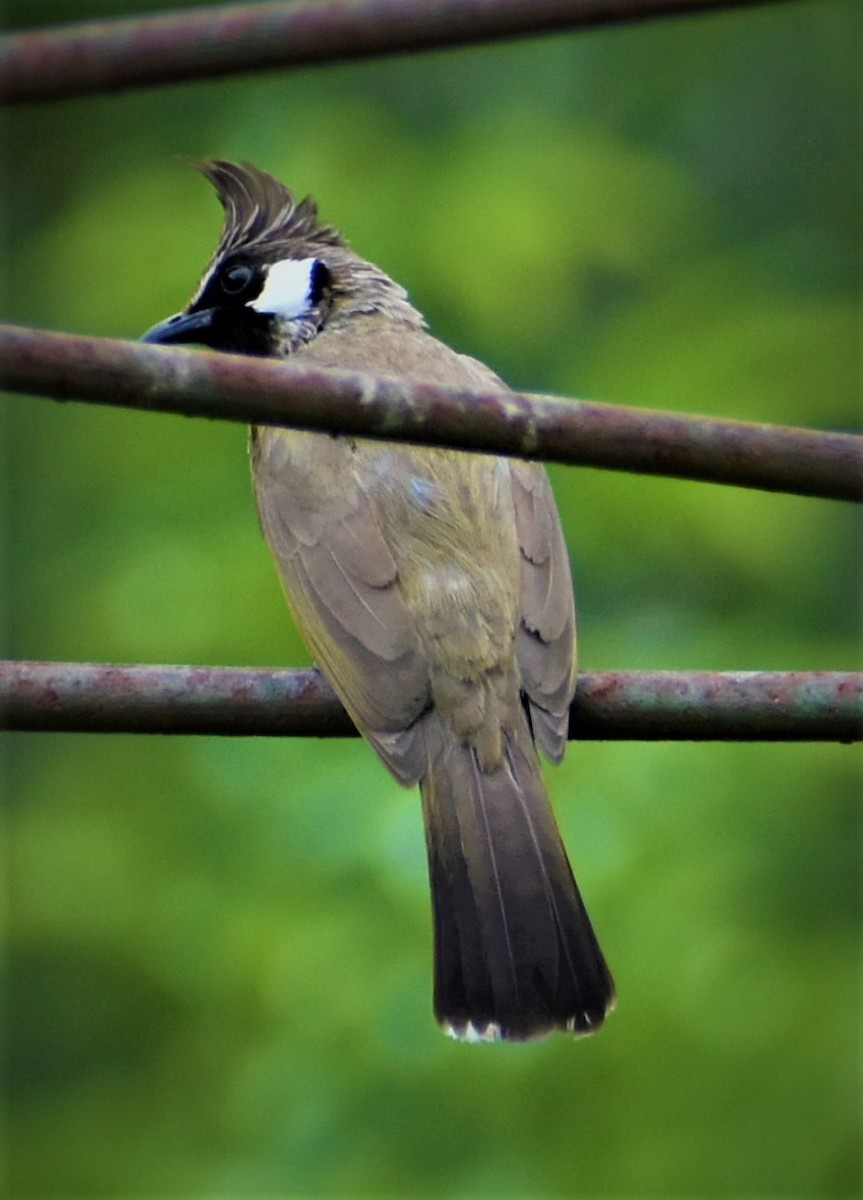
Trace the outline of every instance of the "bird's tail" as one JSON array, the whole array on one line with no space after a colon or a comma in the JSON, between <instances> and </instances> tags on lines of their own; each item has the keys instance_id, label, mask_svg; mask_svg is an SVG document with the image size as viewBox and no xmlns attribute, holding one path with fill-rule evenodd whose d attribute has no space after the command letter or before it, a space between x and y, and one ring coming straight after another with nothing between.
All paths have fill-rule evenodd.
<instances>
[{"instance_id":1,"label":"bird's tail","mask_svg":"<svg viewBox=\"0 0 863 1200\"><path fill-rule=\"evenodd\" d=\"M436 1017L447 1032L467 1041L528 1040L556 1029L582 1035L598 1030L614 1002L614 986L574 879L549 802L526 717L516 731L504 735L504 764L492 773L482 773L474 750L457 742L441 723L429 739L429 770L421 785L434 920Z\"/></svg>"}]
</instances>

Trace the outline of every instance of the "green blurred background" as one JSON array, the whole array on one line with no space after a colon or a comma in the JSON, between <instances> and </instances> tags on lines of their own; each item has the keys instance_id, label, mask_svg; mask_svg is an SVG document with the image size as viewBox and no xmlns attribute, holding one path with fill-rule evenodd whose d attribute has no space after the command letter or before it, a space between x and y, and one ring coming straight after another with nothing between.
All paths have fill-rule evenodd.
<instances>
[{"instance_id":1,"label":"green blurred background","mask_svg":"<svg viewBox=\"0 0 863 1200\"><path fill-rule=\"evenodd\" d=\"M20 734L3 741L7 810L10 1196L851 1196L859 1191L859 751L835 745L577 744L549 779L559 819L620 990L619 1009L596 1039L470 1049L438 1033L430 1014L430 922L418 798L397 788L362 743ZM858 4L818 0L451 52L258 76L13 110L5 115L5 320L128 338L184 305L215 243L221 214L212 192L176 155L216 154L252 160L318 200L324 215L407 287L442 339L489 362L516 387L829 429L859 422ZM5 656L48 659L286 665L306 663L255 521L242 427L23 398L3 399ZM553 470L576 577L584 668L841 669L858 663L853 512L838 503L595 471ZM122 0L11 0L10 26L135 11Z\"/></svg>"}]
</instances>

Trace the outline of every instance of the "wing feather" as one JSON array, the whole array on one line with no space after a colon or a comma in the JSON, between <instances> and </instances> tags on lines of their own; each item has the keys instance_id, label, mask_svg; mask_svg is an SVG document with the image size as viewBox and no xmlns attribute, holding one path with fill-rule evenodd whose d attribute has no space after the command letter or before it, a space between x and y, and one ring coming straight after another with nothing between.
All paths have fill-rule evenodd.
<instances>
[{"instance_id":1,"label":"wing feather","mask_svg":"<svg viewBox=\"0 0 863 1200\"><path fill-rule=\"evenodd\" d=\"M405 604L398 583L396 565L376 521L369 498L352 471L350 442L325 436L278 429L258 431L255 448L255 481L261 522L299 628L316 659L333 684L354 721L399 779L415 783L422 773L422 749L412 728L429 703L428 673L414 616Z\"/></svg>"},{"instance_id":2,"label":"wing feather","mask_svg":"<svg viewBox=\"0 0 863 1200\"><path fill-rule=\"evenodd\" d=\"M558 761L564 753L568 728L568 712L575 686L575 613L568 553L547 474L539 464L513 460L511 464L512 489L521 554L521 591L520 622L516 637L516 651L522 678L522 686L529 699L534 735L551 760Z\"/></svg>"}]
</instances>

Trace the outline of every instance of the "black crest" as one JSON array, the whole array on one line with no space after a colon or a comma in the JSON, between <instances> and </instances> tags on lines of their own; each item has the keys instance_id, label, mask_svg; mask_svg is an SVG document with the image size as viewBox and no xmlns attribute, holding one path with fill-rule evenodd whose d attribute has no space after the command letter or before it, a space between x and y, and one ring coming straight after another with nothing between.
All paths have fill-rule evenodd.
<instances>
[{"instance_id":1,"label":"black crest","mask_svg":"<svg viewBox=\"0 0 863 1200\"><path fill-rule=\"evenodd\" d=\"M309 196L298 203L291 191L271 175L247 163L235 164L224 160L193 160L193 165L203 173L213 186L225 211L225 221L215 257L236 249L257 247L264 249L294 248L305 244L311 246L344 246L343 240L336 230L318 221L316 202Z\"/></svg>"}]
</instances>

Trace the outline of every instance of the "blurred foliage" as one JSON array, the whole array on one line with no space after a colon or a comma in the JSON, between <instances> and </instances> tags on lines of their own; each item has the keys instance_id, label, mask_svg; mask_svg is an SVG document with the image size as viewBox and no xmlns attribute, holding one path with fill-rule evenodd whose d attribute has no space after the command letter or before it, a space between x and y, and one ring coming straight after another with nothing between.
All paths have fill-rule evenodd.
<instances>
[{"instance_id":1,"label":"blurred foliage","mask_svg":"<svg viewBox=\"0 0 863 1200\"><path fill-rule=\"evenodd\" d=\"M575 745L549 783L579 877L619 983L619 1010L595 1040L476 1049L453 1045L436 1031L430 1013L429 916L419 808L360 743L5 735L10 1196L849 1196L859 1192L859 751L844 746ZM859 420L858 6L844 0L819 0L431 55L268 75L15 110L5 115L5 320L129 338L184 304L215 243L221 213L209 189L174 156L215 153L253 160L319 200L324 215L409 288L439 336L491 363L515 385L660 407L822 427L853 427ZM308 661L283 603L252 509L242 428L19 398L3 400L5 656L86 660L298 664ZM553 470L580 591L581 660L584 667L837 669L859 658L851 506L604 472ZM135 10L121 0L8 0L8 23L24 26Z\"/></svg>"}]
</instances>

